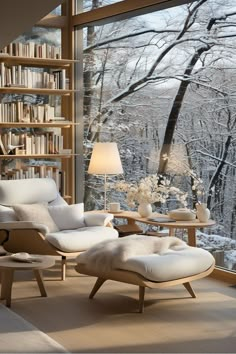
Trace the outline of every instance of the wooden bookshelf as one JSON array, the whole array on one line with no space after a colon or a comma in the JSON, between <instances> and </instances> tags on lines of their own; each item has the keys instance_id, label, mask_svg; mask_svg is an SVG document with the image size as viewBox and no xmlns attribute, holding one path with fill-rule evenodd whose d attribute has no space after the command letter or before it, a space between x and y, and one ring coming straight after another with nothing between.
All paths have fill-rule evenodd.
<instances>
[{"instance_id":1,"label":"wooden bookshelf","mask_svg":"<svg viewBox=\"0 0 236 354\"><path fill-rule=\"evenodd\" d=\"M20 178L26 178L22 176L24 171L33 170L29 160L35 160L35 166L43 166L46 172L52 169L56 169L58 178L59 168L63 176L63 197L69 202L73 202L74 197L71 193L70 187L73 183L74 179L73 174L74 159L75 155L73 149L74 145L73 141L74 121L70 108L73 101L73 84L67 78L71 79L71 72L73 69L74 60L61 59L39 58L21 57L5 55L0 55L0 73L1 77L0 84L0 92L2 104L0 115L1 143L4 150L1 147L0 164L0 172L4 178L12 178L16 172L14 171L20 171ZM63 86L59 85L60 88L52 88L43 82L39 84L39 88L31 84L27 85L30 81L26 80L20 81L21 77L21 68L28 67L29 73L33 72L30 68L39 68L41 73L45 68L45 76L51 70L63 70ZM51 96L57 96L66 97L61 99L61 113L62 119L57 120L56 111L56 106L48 107L54 109L52 114L49 110L46 117L46 103L42 104L43 108L43 118L37 110L40 104L27 102L22 99L23 103L15 104L21 100L11 99L11 95L22 95L22 98L27 94L34 95ZM36 154L34 149L26 150L26 153L20 153L21 149L25 150L27 146L27 139L34 141L31 137L50 134L49 128L52 130L51 134L63 139L58 153L53 153L54 147L51 151L40 147ZM22 144L23 140L23 147L18 150L16 154L9 154L9 144L15 146ZM20 105L31 106L33 113L25 113ZM38 135L30 130L39 128L41 129L42 133ZM57 161L54 168L49 166L48 162L53 160ZM72 151L64 154L63 149ZM25 127L25 133L19 133ZM20 129L15 134L15 129ZM21 134L28 138L22 138ZM12 167L15 162L16 168ZM10 162L11 166L6 168ZM37 153L43 151L47 153ZM39 159L39 165L36 164ZM62 162L66 160L71 162ZM54 98L53 101L58 102ZM6 161L3 166L4 159ZM60 129L58 134L58 130L53 129Z\"/></svg>"}]
</instances>

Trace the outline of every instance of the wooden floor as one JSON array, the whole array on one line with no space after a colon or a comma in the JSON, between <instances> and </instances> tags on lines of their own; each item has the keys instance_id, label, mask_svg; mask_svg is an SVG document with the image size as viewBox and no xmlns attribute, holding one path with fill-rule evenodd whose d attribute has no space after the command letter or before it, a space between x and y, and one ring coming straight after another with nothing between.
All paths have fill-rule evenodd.
<instances>
[{"instance_id":1,"label":"wooden floor","mask_svg":"<svg viewBox=\"0 0 236 354\"><path fill-rule=\"evenodd\" d=\"M15 278L12 297L12 310L20 315L72 352L83 353L236 353L236 287L225 284L209 278L191 283L197 295L196 299L191 298L183 286L174 287L159 291L154 289L146 291L145 309L143 314L138 313L138 288L132 285L108 281L103 286L92 301L87 298L96 279L80 275L74 271L74 264L71 260L66 281L59 281L59 264L50 270L44 271L45 284L48 294L47 298L40 297L38 288L31 272L17 272Z\"/></svg>"}]
</instances>

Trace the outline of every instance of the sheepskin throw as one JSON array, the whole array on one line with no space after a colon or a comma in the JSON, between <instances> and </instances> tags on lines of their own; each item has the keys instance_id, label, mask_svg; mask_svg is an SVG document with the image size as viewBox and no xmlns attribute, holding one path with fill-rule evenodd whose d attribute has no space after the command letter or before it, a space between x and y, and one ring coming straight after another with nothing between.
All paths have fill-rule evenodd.
<instances>
[{"instance_id":1,"label":"sheepskin throw","mask_svg":"<svg viewBox=\"0 0 236 354\"><path fill-rule=\"evenodd\" d=\"M169 249L175 250L179 248L188 247L185 242L175 237L156 237L140 235L133 235L122 238L119 238L114 240L110 240L104 241L92 247L88 250L77 257L77 262L80 263L86 264L87 267L92 269L96 268L103 272L107 272L110 270L119 268L119 264L122 262L126 262L129 258L135 256L139 256L151 254L163 254Z\"/></svg>"}]
</instances>

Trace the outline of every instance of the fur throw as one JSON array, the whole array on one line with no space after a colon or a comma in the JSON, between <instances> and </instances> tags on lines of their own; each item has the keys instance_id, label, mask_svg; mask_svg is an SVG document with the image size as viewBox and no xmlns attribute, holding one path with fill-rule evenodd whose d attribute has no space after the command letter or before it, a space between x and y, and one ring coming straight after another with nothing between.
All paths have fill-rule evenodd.
<instances>
[{"instance_id":1,"label":"fur throw","mask_svg":"<svg viewBox=\"0 0 236 354\"><path fill-rule=\"evenodd\" d=\"M137 256L152 254L154 253L161 254L165 253L168 249L176 249L180 248L187 247L185 242L175 237L171 236L163 237L159 237L139 235L132 235L128 236L114 240L109 240L101 242L93 246L83 253L77 257L77 262L86 264L87 267L91 269L98 269L102 272L107 272L112 269L119 268L119 264L127 261L130 257Z\"/></svg>"}]
</instances>

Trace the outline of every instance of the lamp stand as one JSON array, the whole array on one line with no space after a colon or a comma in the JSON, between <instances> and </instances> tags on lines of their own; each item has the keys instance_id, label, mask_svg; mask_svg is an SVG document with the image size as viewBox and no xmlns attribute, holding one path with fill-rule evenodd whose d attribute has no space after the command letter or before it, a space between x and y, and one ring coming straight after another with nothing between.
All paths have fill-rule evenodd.
<instances>
[{"instance_id":1,"label":"lamp stand","mask_svg":"<svg viewBox=\"0 0 236 354\"><path fill-rule=\"evenodd\" d=\"M104 174L104 210L105 212L107 207L106 204L106 197L107 183L107 176L108 175Z\"/></svg>"}]
</instances>

